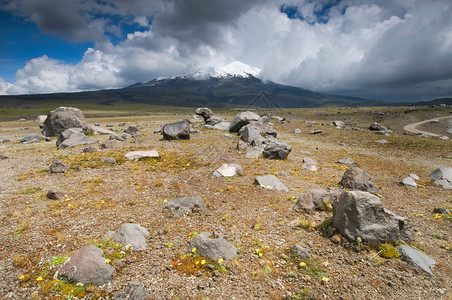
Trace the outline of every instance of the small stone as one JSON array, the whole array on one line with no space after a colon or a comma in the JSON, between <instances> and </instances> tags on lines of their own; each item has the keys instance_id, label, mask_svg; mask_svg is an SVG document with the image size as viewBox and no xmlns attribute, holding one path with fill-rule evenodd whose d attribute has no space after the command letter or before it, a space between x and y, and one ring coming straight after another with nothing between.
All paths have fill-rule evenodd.
<instances>
[{"instance_id":1,"label":"small stone","mask_svg":"<svg viewBox=\"0 0 452 300\"><path fill-rule=\"evenodd\" d=\"M69 171L69 166L68 166L60 160L56 159L54 159L51 164L48 171L51 173L65 173L68 169Z\"/></svg>"},{"instance_id":2,"label":"small stone","mask_svg":"<svg viewBox=\"0 0 452 300\"><path fill-rule=\"evenodd\" d=\"M432 272L430 267L434 264L437 263L433 259L419 252L418 250L414 249L407 245L401 245L396 248L404 260L409 264L415 267L417 267L421 269L431 275L434 276L433 272Z\"/></svg>"},{"instance_id":3,"label":"small stone","mask_svg":"<svg viewBox=\"0 0 452 300\"><path fill-rule=\"evenodd\" d=\"M224 177L232 177L237 175L241 176L244 174L243 170L241 166L237 164L224 164L213 173L213 177L217 178Z\"/></svg>"},{"instance_id":4,"label":"small stone","mask_svg":"<svg viewBox=\"0 0 452 300\"><path fill-rule=\"evenodd\" d=\"M134 151L128 152L125 156L127 159L132 160L144 158L159 158L159 153L155 150L151 150L147 151Z\"/></svg>"},{"instance_id":5,"label":"small stone","mask_svg":"<svg viewBox=\"0 0 452 300\"><path fill-rule=\"evenodd\" d=\"M291 251L292 254L298 258L304 260L308 260L310 259L310 255L307 249L304 248L299 245L295 244L297 245L292 246Z\"/></svg>"},{"instance_id":6,"label":"small stone","mask_svg":"<svg viewBox=\"0 0 452 300\"><path fill-rule=\"evenodd\" d=\"M255 179L255 184L257 184L266 189L288 192L289 190L280 180L273 175L267 175L263 176L257 176Z\"/></svg>"},{"instance_id":7,"label":"small stone","mask_svg":"<svg viewBox=\"0 0 452 300\"><path fill-rule=\"evenodd\" d=\"M417 188L417 184L416 183L413 179L413 178L409 176L407 177L403 179L402 178L401 184L406 186L412 188L416 189Z\"/></svg>"},{"instance_id":8,"label":"small stone","mask_svg":"<svg viewBox=\"0 0 452 300\"><path fill-rule=\"evenodd\" d=\"M116 160L112 157L104 157L106 158L101 158L100 161L101 163L110 164L116 164Z\"/></svg>"}]
</instances>

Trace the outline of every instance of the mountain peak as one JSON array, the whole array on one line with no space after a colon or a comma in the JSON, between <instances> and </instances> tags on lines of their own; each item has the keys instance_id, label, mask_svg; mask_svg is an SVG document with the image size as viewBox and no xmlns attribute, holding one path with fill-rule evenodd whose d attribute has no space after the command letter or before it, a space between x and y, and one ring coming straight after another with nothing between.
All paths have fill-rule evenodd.
<instances>
[{"instance_id":1,"label":"mountain peak","mask_svg":"<svg viewBox=\"0 0 452 300\"><path fill-rule=\"evenodd\" d=\"M222 67L217 69L215 73L212 77L248 77L250 76L257 77L261 71L260 69L246 64L239 61L234 61Z\"/></svg>"}]
</instances>

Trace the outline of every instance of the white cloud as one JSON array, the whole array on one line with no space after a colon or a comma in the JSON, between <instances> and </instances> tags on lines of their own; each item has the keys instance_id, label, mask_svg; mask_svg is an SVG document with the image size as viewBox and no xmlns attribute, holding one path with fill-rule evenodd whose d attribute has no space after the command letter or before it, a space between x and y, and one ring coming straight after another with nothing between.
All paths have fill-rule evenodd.
<instances>
[{"instance_id":1,"label":"white cloud","mask_svg":"<svg viewBox=\"0 0 452 300\"><path fill-rule=\"evenodd\" d=\"M282 0L228 1L157 1L135 0L131 1L113 0L101 2L87 0L71 2L62 15L68 18L63 22L70 30L53 31L58 35L73 40L91 39L96 41L96 49L88 49L78 64L70 65L45 56L30 60L25 67L17 72L13 86L0 79L0 93L31 93L54 92L120 87L162 76L180 74L209 66L218 67L235 60L239 60L262 69L262 76L267 79L318 91L382 99L422 99L452 94L452 4L447 0L428 1L412 0L379 2L363 0L343 0L332 6L325 6L332 1ZM147 29L128 34L120 44L113 45L106 40L105 31L119 35L121 29L106 18L96 18L94 13L118 15ZM45 32L62 29L43 17L55 15L49 1L32 16ZM31 14L39 0L18 0L16 6L10 0L9 11L21 11L23 15ZM279 10L282 4L298 8L299 19L290 19Z\"/></svg>"}]
</instances>

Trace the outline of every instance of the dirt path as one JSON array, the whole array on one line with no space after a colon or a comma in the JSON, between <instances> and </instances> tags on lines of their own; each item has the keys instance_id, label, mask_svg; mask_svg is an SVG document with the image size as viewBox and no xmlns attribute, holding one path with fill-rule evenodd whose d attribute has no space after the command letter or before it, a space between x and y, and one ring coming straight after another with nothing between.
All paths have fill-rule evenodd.
<instances>
[{"instance_id":1,"label":"dirt path","mask_svg":"<svg viewBox=\"0 0 452 300\"><path fill-rule=\"evenodd\" d=\"M439 120L448 118L452 118L452 116L444 116L446 117L442 117L431 119L425 120L420 122L409 124L403 127L403 131L404 130L411 133L418 134L425 134L436 137L442 136L441 135L433 133L420 130L416 129L419 126L426 123L430 122L434 120Z\"/></svg>"}]
</instances>

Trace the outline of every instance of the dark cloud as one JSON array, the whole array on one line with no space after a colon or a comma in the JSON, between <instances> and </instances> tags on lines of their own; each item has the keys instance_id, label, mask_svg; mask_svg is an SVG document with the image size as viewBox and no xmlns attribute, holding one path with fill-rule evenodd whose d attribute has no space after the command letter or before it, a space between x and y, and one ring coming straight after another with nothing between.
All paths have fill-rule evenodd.
<instances>
[{"instance_id":1,"label":"dark cloud","mask_svg":"<svg viewBox=\"0 0 452 300\"><path fill-rule=\"evenodd\" d=\"M225 42L225 38L222 34L225 26L230 26L245 13L259 2L263 3L266 1L236 0L231 0L227 1L221 0L174 0L168 2L166 10L161 12L154 20L153 25L161 34L169 36L185 43L191 44L202 43L216 45Z\"/></svg>"}]
</instances>

